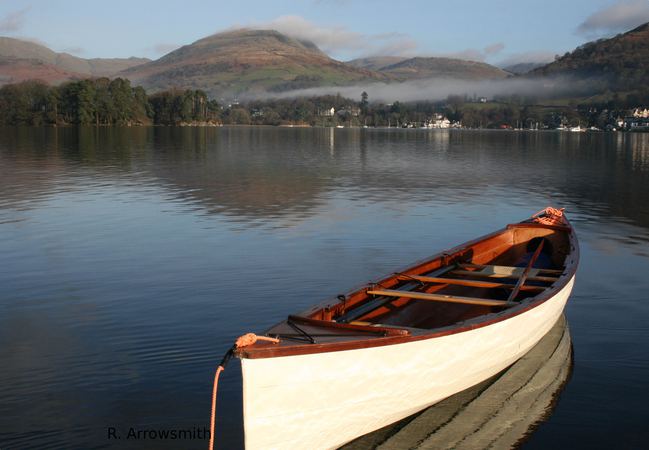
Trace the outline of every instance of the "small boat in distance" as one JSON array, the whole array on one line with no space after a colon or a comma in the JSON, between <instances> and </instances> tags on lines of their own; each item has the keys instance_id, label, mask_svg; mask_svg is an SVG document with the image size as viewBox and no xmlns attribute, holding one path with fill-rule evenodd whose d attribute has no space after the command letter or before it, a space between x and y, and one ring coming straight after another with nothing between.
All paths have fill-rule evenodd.
<instances>
[{"instance_id":1,"label":"small boat in distance","mask_svg":"<svg viewBox=\"0 0 649 450\"><path fill-rule=\"evenodd\" d=\"M287 318L269 329L264 336L246 335L239 339L217 371L216 377L231 355L239 357L242 365L245 444L247 449L331 449L404 418L490 378L515 362L531 349L550 330L562 313L573 286L579 258L577 238L572 227L561 210L547 208L528 219L433 256L374 282Z\"/></svg>"}]
</instances>

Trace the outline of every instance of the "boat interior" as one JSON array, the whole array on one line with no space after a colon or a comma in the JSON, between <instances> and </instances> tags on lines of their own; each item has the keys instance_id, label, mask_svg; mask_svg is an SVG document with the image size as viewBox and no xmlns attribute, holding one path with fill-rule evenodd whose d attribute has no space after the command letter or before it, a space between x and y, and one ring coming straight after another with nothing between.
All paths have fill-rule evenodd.
<instances>
[{"instance_id":1,"label":"boat interior","mask_svg":"<svg viewBox=\"0 0 649 450\"><path fill-rule=\"evenodd\" d=\"M545 225L529 221L507 226L504 230L456 248L391 275L303 313L292 316L268 330L267 335L281 338L281 346L309 344L423 334L501 312L534 298L553 288L562 275L568 272L573 260L570 256L575 250L570 225Z\"/></svg>"}]
</instances>

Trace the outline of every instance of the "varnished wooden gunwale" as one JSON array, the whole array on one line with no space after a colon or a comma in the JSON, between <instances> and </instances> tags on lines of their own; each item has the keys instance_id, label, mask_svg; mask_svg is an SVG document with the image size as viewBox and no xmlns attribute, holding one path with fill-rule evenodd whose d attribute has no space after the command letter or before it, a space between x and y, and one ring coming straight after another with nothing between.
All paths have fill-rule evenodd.
<instances>
[{"instance_id":1,"label":"varnished wooden gunwale","mask_svg":"<svg viewBox=\"0 0 649 450\"><path fill-rule=\"evenodd\" d=\"M369 348L410 342L435 338L468 331L487 326L509 319L537 307L550 299L568 284L576 272L579 260L579 249L577 237L566 218L567 226L544 225L530 222L522 222L518 224L511 224L502 229L457 246L448 251L439 253L410 267L384 278L375 284L388 288L399 283L399 275L426 273L447 265L448 261L466 254L472 247L503 234L514 228L544 228L567 233L570 248L561 274L558 278L551 277L553 284L539 294L500 312L438 329L423 329L412 332L408 335L377 337L371 339L298 345L278 345L263 343L241 349L236 352L239 357L252 359L311 354ZM364 285L346 295L344 300L336 299L324 302L298 315L305 318L321 310L332 309L348 301L352 302L355 296L360 298L368 288Z\"/></svg>"}]
</instances>

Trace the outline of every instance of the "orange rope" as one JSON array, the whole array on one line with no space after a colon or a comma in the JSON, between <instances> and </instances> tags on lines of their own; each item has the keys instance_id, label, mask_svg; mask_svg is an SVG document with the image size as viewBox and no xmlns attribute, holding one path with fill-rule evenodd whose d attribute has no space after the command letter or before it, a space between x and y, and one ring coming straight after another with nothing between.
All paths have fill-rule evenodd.
<instances>
[{"instance_id":1,"label":"orange rope","mask_svg":"<svg viewBox=\"0 0 649 450\"><path fill-rule=\"evenodd\" d=\"M220 374L224 369L220 364L217 368L214 379L212 396L211 419L210 438L209 449L212 450L214 446L215 417L217 392L218 382Z\"/></svg>"},{"instance_id":2,"label":"orange rope","mask_svg":"<svg viewBox=\"0 0 649 450\"><path fill-rule=\"evenodd\" d=\"M215 421L216 405L218 382L221 372L225 370L225 366L233 351L240 348L255 344L258 340L271 342L274 343L279 343L280 339L263 336L258 336L253 333L248 333L241 336L236 340L234 345L225 355L221 364L217 367L216 372L214 377L212 397L210 428L210 437L209 450L213 450L215 437Z\"/></svg>"},{"instance_id":3,"label":"orange rope","mask_svg":"<svg viewBox=\"0 0 649 450\"><path fill-rule=\"evenodd\" d=\"M235 347L238 348L244 347L255 344L259 340L266 341L274 343L279 343L280 341L279 339L270 337L262 336L258 336L253 333L248 333L241 336L235 341Z\"/></svg>"},{"instance_id":4,"label":"orange rope","mask_svg":"<svg viewBox=\"0 0 649 450\"><path fill-rule=\"evenodd\" d=\"M557 209L551 207L547 207L532 216L535 222L547 225L560 225L564 223L563 212L565 208Z\"/></svg>"}]
</instances>

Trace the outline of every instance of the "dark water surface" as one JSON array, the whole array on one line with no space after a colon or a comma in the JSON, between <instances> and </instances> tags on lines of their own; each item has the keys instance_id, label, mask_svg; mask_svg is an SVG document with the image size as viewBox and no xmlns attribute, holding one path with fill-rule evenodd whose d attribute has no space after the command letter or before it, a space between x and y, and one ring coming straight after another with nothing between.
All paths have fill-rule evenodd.
<instances>
[{"instance_id":1,"label":"dark water surface","mask_svg":"<svg viewBox=\"0 0 649 450\"><path fill-rule=\"evenodd\" d=\"M547 205L565 206L580 238L582 257L575 288L566 310L572 344L572 371L543 413L521 409L518 413L539 418L519 432L523 448L647 448L649 429L649 135L402 130L233 128L211 129L138 128L132 129L0 129L0 448L206 448L208 441L197 438L172 441L126 440L129 429L201 429L208 425L213 370L235 337L247 331L261 331L291 313L419 259L524 218ZM223 448L239 448L242 442L239 370L232 363L220 381L217 440ZM109 426L123 438L109 440Z\"/></svg>"}]
</instances>

